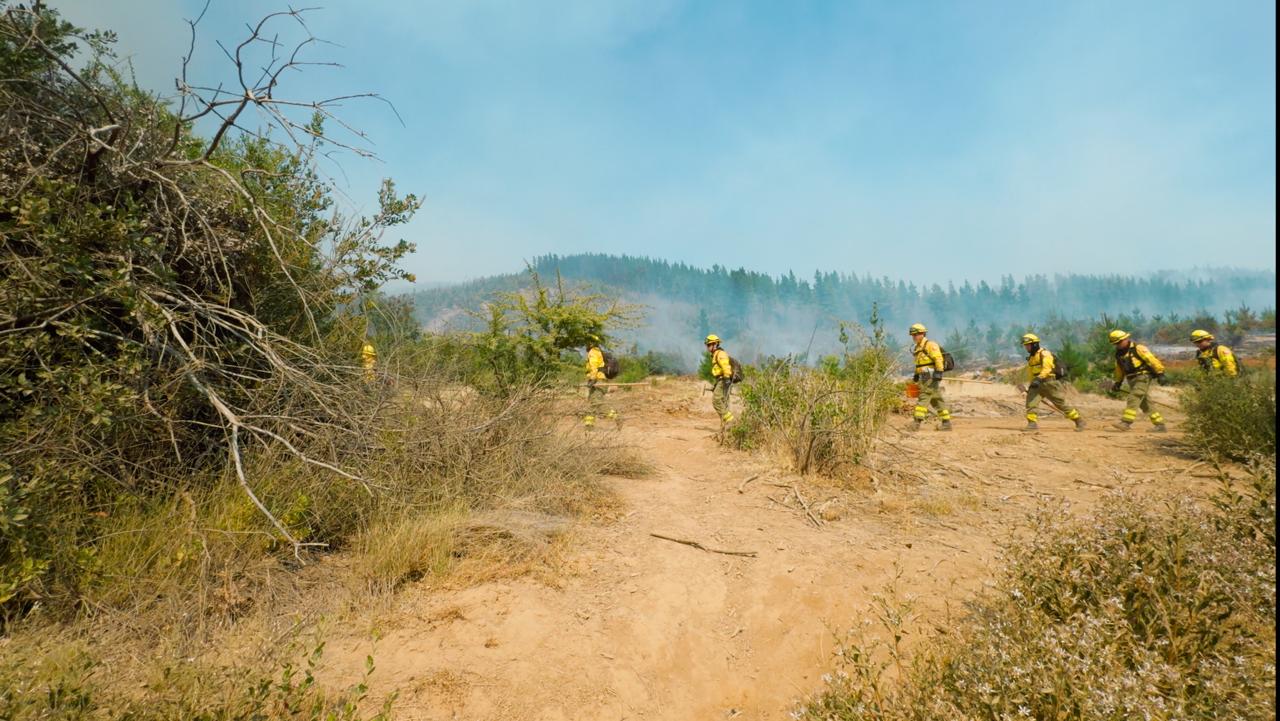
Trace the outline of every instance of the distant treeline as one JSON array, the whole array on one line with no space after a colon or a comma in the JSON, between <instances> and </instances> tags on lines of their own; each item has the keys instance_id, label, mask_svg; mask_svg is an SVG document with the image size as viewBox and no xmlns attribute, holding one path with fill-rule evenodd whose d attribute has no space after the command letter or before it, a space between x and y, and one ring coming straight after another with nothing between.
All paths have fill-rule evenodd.
<instances>
[{"instance_id":1,"label":"distant treeline","mask_svg":"<svg viewBox=\"0 0 1280 721\"><path fill-rule=\"evenodd\" d=\"M790 272L779 276L716 265L709 269L639 257L586 254L538 257L530 268L545 278L553 280L557 271L566 282L587 283L647 307L647 323L626 337L642 349L664 351L696 359L702 334L715 331L745 354L821 353L834 346L838 320L866 323L874 304L891 333L916 321L930 325L935 336L980 326L1036 325L1050 318L1094 318L1104 315L1189 316L1216 315L1245 305L1257 310L1273 307L1276 293L1275 272L1222 269L1158 273L1143 277L1120 275L1031 275L1019 281L1005 275L995 286L984 281L920 285L904 279L876 278L851 272L817 272L807 279ZM477 309L496 291L517 289L528 283L527 273L513 273L413 294L417 318L430 329L469 327L464 311Z\"/></svg>"}]
</instances>

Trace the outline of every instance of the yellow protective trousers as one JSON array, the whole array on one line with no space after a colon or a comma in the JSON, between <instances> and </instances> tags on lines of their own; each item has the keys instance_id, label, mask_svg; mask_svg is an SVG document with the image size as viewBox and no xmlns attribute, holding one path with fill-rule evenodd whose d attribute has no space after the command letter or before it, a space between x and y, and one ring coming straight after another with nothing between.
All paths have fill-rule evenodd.
<instances>
[{"instance_id":1,"label":"yellow protective trousers","mask_svg":"<svg viewBox=\"0 0 1280 721\"><path fill-rule=\"evenodd\" d=\"M731 383L728 379L718 378L713 385L712 394L712 399L713 407L724 423L731 422L734 418L730 409L731 387Z\"/></svg>"},{"instance_id":2,"label":"yellow protective trousers","mask_svg":"<svg viewBox=\"0 0 1280 721\"><path fill-rule=\"evenodd\" d=\"M1032 423L1038 422L1038 414L1036 410L1039 406L1042 399L1063 412L1064 416L1069 420L1075 421L1080 418L1079 412L1074 408L1069 406L1066 398L1064 384L1058 379L1041 379L1040 385L1036 388L1028 388L1025 401L1026 407L1026 419Z\"/></svg>"},{"instance_id":3,"label":"yellow protective trousers","mask_svg":"<svg viewBox=\"0 0 1280 721\"><path fill-rule=\"evenodd\" d=\"M923 422L928 416L931 409L942 421L950 421L951 417L950 411L946 406L942 396L940 383L929 380L922 380L919 384L919 395L914 411L914 419L918 422Z\"/></svg>"},{"instance_id":4,"label":"yellow protective trousers","mask_svg":"<svg viewBox=\"0 0 1280 721\"><path fill-rule=\"evenodd\" d=\"M1152 381L1152 377L1144 373L1127 377L1129 395L1127 399L1126 407L1121 418L1124 423L1133 423L1136 419L1139 410L1147 414L1152 423L1157 426L1164 424L1164 419L1160 413L1154 409L1149 397Z\"/></svg>"}]
</instances>

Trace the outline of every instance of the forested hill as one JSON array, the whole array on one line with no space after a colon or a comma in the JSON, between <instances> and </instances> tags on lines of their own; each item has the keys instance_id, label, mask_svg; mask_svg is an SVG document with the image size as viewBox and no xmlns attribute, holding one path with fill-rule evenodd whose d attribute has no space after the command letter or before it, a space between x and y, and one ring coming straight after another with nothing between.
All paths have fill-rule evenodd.
<instances>
[{"instance_id":1,"label":"forested hill","mask_svg":"<svg viewBox=\"0 0 1280 721\"><path fill-rule=\"evenodd\" d=\"M707 269L647 258L589 254L537 257L531 268L548 279L558 271L565 280L586 283L647 307L645 326L628 335L643 348L686 355L700 351L700 337L711 331L722 335L743 352L776 354L819 350L832 344L839 319L866 323L874 303L891 332L917 321L929 324L936 338L955 330L1041 324L1053 318L1090 318L1102 315L1186 316L1204 313L1217 315L1243 305L1258 310L1274 307L1276 292L1275 271L1213 270L1158 273L1143 277L1108 275L1005 276L996 286L986 282L918 285L907 279L876 278L828 270L803 278L791 273L779 276L717 266ZM418 319L431 330L467 327L466 311L479 308L495 291L517 289L528 283L527 273L519 272L413 294Z\"/></svg>"}]
</instances>

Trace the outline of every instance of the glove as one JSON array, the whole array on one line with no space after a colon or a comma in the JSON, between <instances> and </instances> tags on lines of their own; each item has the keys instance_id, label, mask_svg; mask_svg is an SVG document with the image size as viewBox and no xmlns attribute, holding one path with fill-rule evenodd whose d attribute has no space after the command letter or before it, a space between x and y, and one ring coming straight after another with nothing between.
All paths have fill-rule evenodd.
<instances>
[{"instance_id":1,"label":"glove","mask_svg":"<svg viewBox=\"0 0 1280 721\"><path fill-rule=\"evenodd\" d=\"M1156 375L1155 379L1159 385L1164 386L1168 384L1168 381L1163 373Z\"/></svg>"},{"instance_id":2,"label":"glove","mask_svg":"<svg viewBox=\"0 0 1280 721\"><path fill-rule=\"evenodd\" d=\"M1123 381L1115 381L1111 387L1111 391L1117 393L1121 391L1123 387Z\"/></svg>"},{"instance_id":3,"label":"glove","mask_svg":"<svg viewBox=\"0 0 1280 721\"><path fill-rule=\"evenodd\" d=\"M1031 390L1035 390L1041 387L1042 383L1042 379L1036 376L1030 383L1028 387Z\"/></svg>"},{"instance_id":4,"label":"glove","mask_svg":"<svg viewBox=\"0 0 1280 721\"><path fill-rule=\"evenodd\" d=\"M912 376L912 381L918 383L921 379L921 375L918 371Z\"/></svg>"},{"instance_id":5,"label":"glove","mask_svg":"<svg viewBox=\"0 0 1280 721\"><path fill-rule=\"evenodd\" d=\"M939 385L943 377L942 371L935 370L932 374L932 378L931 383L935 387Z\"/></svg>"}]
</instances>

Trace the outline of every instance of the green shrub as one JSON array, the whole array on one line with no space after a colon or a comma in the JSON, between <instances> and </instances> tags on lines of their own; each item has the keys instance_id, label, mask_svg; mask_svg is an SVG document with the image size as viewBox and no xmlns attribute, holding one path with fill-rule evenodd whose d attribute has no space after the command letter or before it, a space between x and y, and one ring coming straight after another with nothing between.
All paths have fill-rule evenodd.
<instances>
[{"instance_id":1,"label":"green shrub","mask_svg":"<svg viewBox=\"0 0 1280 721\"><path fill-rule=\"evenodd\" d=\"M823 358L816 368L806 367L789 358L772 360L752 374L740 388L743 410L737 422L729 428L728 441L741 448L771 447L784 453L796 472L835 475L850 465L859 463L871 449L876 435L897 402L899 392L893 378L895 368L890 354L884 347L873 342L857 350L849 350L846 337L846 350L843 355Z\"/></svg>"},{"instance_id":2,"label":"green shrub","mask_svg":"<svg viewBox=\"0 0 1280 721\"><path fill-rule=\"evenodd\" d=\"M637 311L634 307L580 288L568 288L557 274L555 287L546 286L531 268L528 272L530 286L527 290L498 294L486 305L487 329L475 335L476 359L489 373L489 381L481 386L494 389L504 395L529 384L548 384L571 375L570 371L583 365L587 346L591 343L607 343L607 330L628 326L635 320Z\"/></svg>"},{"instance_id":3,"label":"green shrub","mask_svg":"<svg viewBox=\"0 0 1280 721\"><path fill-rule=\"evenodd\" d=\"M1182 394L1182 404L1188 416L1186 440L1204 456L1243 460L1259 457L1274 457L1276 453L1276 420L1275 373L1265 368L1250 371L1236 378L1214 375L1200 377Z\"/></svg>"},{"instance_id":4,"label":"green shrub","mask_svg":"<svg viewBox=\"0 0 1280 721\"><path fill-rule=\"evenodd\" d=\"M1275 512L1275 478L1273 465L1258 470L1247 492L1227 487L1211 508L1182 499L1163 507L1144 498L1113 497L1084 519L1063 521L1061 512L1045 512L1036 519L1027 538L1007 549L1009 564L993 588L971 604L968 616L952 628L940 628L907 656L900 641L914 630L910 604L881 603L877 614L888 638L854 635L837 650L837 672L826 677L826 689L803 701L795 716L808 721L924 721L946 719L1093 721L1100 719L1233 719L1263 721L1275 718Z\"/></svg>"}]
</instances>

